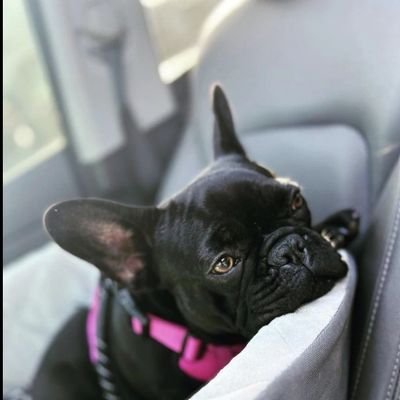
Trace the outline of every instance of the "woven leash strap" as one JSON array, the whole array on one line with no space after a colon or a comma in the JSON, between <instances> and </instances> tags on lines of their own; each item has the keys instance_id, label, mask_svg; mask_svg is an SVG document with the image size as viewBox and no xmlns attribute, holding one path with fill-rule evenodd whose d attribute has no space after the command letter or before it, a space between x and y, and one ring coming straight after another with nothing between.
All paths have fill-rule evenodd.
<instances>
[{"instance_id":1,"label":"woven leash strap","mask_svg":"<svg viewBox=\"0 0 400 400\"><path fill-rule=\"evenodd\" d=\"M100 387L102 392L102 396L104 400L120 400L120 396L117 389L115 380L111 365L109 351L107 343L107 318L108 310L110 306L111 290L107 280L102 279L100 291L100 307L96 327L96 339L97 359L95 363L95 369Z\"/></svg>"}]
</instances>

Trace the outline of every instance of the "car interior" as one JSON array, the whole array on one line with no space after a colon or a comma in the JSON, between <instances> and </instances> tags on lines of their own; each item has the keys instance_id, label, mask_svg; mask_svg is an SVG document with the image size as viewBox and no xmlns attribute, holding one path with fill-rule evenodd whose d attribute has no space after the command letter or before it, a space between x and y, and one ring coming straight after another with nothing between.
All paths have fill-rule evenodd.
<instances>
[{"instance_id":1,"label":"car interior","mask_svg":"<svg viewBox=\"0 0 400 400\"><path fill-rule=\"evenodd\" d=\"M59 0L34 0L3 4L5 31L3 102L3 219L3 300L4 396L17 392L18 388L28 387L43 354L54 334L77 308L89 303L98 278L97 271L51 243L41 224L43 211L57 201L81 197L101 197L131 204L155 204L173 195L191 181L211 160L213 122L210 103L210 87L217 82L222 85L230 101L237 131L251 158L300 183L316 223L338 210L352 208L361 215L360 235L350 250L353 265L350 280L341 290L342 306L329 312L331 316L315 339L304 347L304 353L259 387L251 376L233 391L228 387L243 364L251 368L252 348L193 398L250 399L256 398L381 400L400 399L400 48L400 3L396 0L184 0L101 0L66 2ZM271 363L258 357L259 379L267 373L262 365ZM253 352L266 343L256 336ZM26 44L25 36L14 33L25 30L32 44ZM47 83L40 87L34 83L40 79Z\"/></svg>"}]
</instances>

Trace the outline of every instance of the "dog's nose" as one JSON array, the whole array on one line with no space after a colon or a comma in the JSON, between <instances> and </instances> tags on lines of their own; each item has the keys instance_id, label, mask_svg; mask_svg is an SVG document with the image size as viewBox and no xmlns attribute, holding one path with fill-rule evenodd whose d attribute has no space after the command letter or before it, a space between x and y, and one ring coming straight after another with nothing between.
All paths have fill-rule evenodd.
<instances>
[{"instance_id":1,"label":"dog's nose","mask_svg":"<svg viewBox=\"0 0 400 400\"><path fill-rule=\"evenodd\" d=\"M304 264L305 259L307 255L305 239L301 235L294 233L286 236L277 241L272 248L268 256L268 260L272 265L281 266L289 264L300 265Z\"/></svg>"}]
</instances>

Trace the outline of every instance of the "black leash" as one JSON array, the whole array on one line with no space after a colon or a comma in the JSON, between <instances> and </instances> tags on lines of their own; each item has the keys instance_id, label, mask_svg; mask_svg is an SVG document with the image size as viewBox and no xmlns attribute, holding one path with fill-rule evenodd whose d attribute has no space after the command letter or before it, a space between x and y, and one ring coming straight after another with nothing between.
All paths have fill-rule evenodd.
<instances>
[{"instance_id":1,"label":"black leash","mask_svg":"<svg viewBox=\"0 0 400 400\"><path fill-rule=\"evenodd\" d=\"M100 281L100 308L96 325L96 339L98 359L94 366L96 371L99 385L102 391L102 396L104 400L121 400L120 394L117 387L113 371L109 352L108 343L108 317L113 297L115 296L131 318L134 317L139 319L143 327L143 334L146 334L149 324L148 319L138 308L128 290L124 288L120 289L115 282L108 278L102 277Z\"/></svg>"},{"instance_id":2,"label":"black leash","mask_svg":"<svg viewBox=\"0 0 400 400\"><path fill-rule=\"evenodd\" d=\"M94 366L96 371L99 385L102 391L102 396L104 400L120 400L120 396L118 392L111 364L109 350L107 344L108 333L107 330L107 317L109 309L111 305L112 291L113 282L108 279L102 277L100 283L100 308L96 324L96 338L98 359Z\"/></svg>"}]
</instances>

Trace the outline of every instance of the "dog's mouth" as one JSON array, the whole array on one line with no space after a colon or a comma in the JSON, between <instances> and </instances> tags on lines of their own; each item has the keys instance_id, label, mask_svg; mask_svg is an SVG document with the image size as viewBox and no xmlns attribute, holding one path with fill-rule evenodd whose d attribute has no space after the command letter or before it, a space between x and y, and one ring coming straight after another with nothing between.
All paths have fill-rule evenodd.
<instances>
[{"instance_id":1,"label":"dog's mouth","mask_svg":"<svg viewBox=\"0 0 400 400\"><path fill-rule=\"evenodd\" d=\"M260 259L255 276L247 291L247 325L251 326L253 334L262 326L269 323L274 318L294 311L302 305L319 297L331 290L335 283L346 275L347 267L331 244L324 239L317 233L307 228L282 228L267 237L261 249Z\"/></svg>"}]
</instances>

